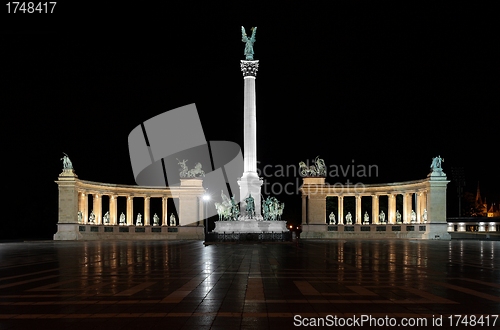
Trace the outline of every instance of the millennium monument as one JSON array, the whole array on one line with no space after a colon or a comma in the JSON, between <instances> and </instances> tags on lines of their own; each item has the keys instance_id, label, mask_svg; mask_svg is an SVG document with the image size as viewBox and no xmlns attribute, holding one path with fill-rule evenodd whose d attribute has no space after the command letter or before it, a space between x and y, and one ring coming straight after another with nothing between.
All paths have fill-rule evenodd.
<instances>
[{"instance_id":1,"label":"millennium monument","mask_svg":"<svg viewBox=\"0 0 500 330\"><path fill-rule=\"evenodd\" d=\"M258 236L264 240L271 234L273 240L281 240L288 231L282 217L284 206L276 197L265 197L260 193L264 180L257 175L257 146L256 77L260 62L254 59L255 27L249 38L242 26L242 40L245 44L244 53L246 59L239 61L244 81L244 151L242 161L237 163L234 179L219 179L225 184L215 189L209 176L219 173L215 170L205 173L200 162L195 163L194 168L190 169L187 164L188 160L179 155L176 159L179 166L180 185L150 184L155 182L162 155L154 156L156 151L135 133L143 131L140 125L129 135L129 147L141 147L141 152L131 154L131 162L135 174L147 172L143 179L154 179L142 181L139 186L94 182L79 179L67 154L63 155L63 170L56 181L59 191L59 216L54 240L129 239L200 239L213 237L207 233L206 220L209 215L204 201L207 185L212 192L222 189L220 202L214 204L219 217L214 230L218 240L228 234L235 239ZM309 166L304 162L299 163L303 183L300 189L302 196L302 238L323 239L347 238L450 239L450 228L446 218L446 189L449 182L442 168L443 159L439 156L433 158L427 178L419 180L381 184L368 184L361 187L331 185L326 182L327 166L318 155ZM197 115L193 104L168 112L175 117L178 113ZM239 198L229 197L224 193L227 184L232 187L232 193L239 188ZM336 199L335 207L327 213L326 202L327 197ZM168 202L171 198L178 206L176 215L169 209ZM151 202L155 198L162 208L151 211ZM231 145L227 142L212 145L225 150ZM189 155L202 159L203 153L197 149ZM144 202L139 213L134 208L134 201ZM195 120L198 130L188 132L202 132L199 120ZM491 222L487 231L495 231L495 223ZM195 139L197 146L207 142L203 139ZM396 198L402 199L402 204L397 204ZM242 177L235 178L242 169ZM237 158L242 158L237 147ZM161 122L155 117L154 123ZM161 146L163 140L158 137ZM344 202L349 198L351 203Z\"/></svg>"},{"instance_id":2,"label":"millennium monument","mask_svg":"<svg viewBox=\"0 0 500 330\"><path fill-rule=\"evenodd\" d=\"M214 232L221 233L227 232L242 233L262 233L271 232L278 233L287 232L286 221L281 221L284 204L279 202L275 197L269 197L262 203L261 187L263 183L257 172L257 135L256 94L255 89L257 72L259 67L259 61L254 59L254 51L253 46L256 41L256 27L251 28L252 34L249 38L242 26L242 40L245 44L244 52L245 60L239 61L244 80L244 171L238 182L240 190L240 208L232 197L231 199L221 193L222 203L216 203L217 212L219 216Z\"/></svg>"}]
</instances>

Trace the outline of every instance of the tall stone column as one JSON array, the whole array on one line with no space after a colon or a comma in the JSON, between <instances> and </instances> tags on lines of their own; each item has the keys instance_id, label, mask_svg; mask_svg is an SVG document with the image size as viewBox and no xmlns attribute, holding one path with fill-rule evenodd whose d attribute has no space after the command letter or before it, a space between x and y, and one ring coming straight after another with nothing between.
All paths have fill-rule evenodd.
<instances>
[{"instance_id":1,"label":"tall stone column","mask_svg":"<svg viewBox=\"0 0 500 330\"><path fill-rule=\"evenodd\" d=\"M79 192L78 196L79 202L79 211L82 212L82 222L80 223L84 224L87 223L87 206L88 202L87 199L87 195L84 193L86 192Z\"/></svg>"},{"instance_id":2,"label":"tall stone column","mask_svg":"<svg viewBox=\"0 0 500 330\"><path fill-rule=\"evenodd\" d=\"M409 193L405 192L401 195L403 195L403 204L402 217L403 223L410 223L411 218L410 214L411 210L408 207L408 199L409 201L409 198L411 203L411 198Z\"/></svg>"},{"instance_id":3,"label":"tall stone column","mask_svg":"<svg viewBox=\"0 0 500 330\"><path fill-rule=\"evenodd\" d=\"M389 195L388 208L388 223L390 224L394 224L395 222L395 217L396 201L395 194L391 194Z\"/></svg>"},{"instance_id":4,"label":"tall stone column","mask_svg":"<svg viewBox=\"0 0 500 330\"><path fill-rule=\"evenodd\" d=\"M93 195L93 211L95 215L95 223L98 224L102 224L102 200L100 195L98 194L100 193L96 193L94 194Z\"/></svg>"},{"instance_id":5,"label":"tall stone column","mask_svg":"<svg viewBox=\"0 0 500 330\"><path fill-rule=\"evenodd\" d=\"M241 60L241 68L244 79L244 172L242 176L238 181L240 189L240 198L241 200L240 207L243 218L247 217L246 210L246 204L245 199L251 195L254 198L256 219L262 220L261 207L261 187L264 181L257 175L257 142L256 103L255 86L256 78L259 62L258 60L250 61Z\"/></svg>"},{"instance_id":6,"label":"tall stone column","mask_svg":"<svg viewBox=\"0 0 500 330\"><path fill-rule=\"evenodd\" d=\"M355 196L356 210L356 218L355 222L356 224L360 224L362 223L362 219L363 217L361 213L362 212L361 205L361 195L357 195Z\"/></svg>"},{"instance_id":7,"label":"tall stone column","mask_svg":"<svg viewBox=\"0 0 500 330\"><path fill-rule=\"evenodd\" d=\"M110 211L110 224L112 225L116 225L118 224L117 217L117 200L118 196L116 195L112 195L111 194L109 203L110 203L109 209Z\"/></svg>"},{"instance_id":8,"label":"tall stone column","mask_svg":"<svg viewBox=\"0 0 500 330\"><path fill-rule=\"evenodd\" d=\"M343 218L343 203L344 197L342 196L338 196L338 224L343 224L344 219Z\"/></svg>"},{"instance_id":9,"label":"tall stone column","mask_svg":"<svg viewBox=\"0 0 500 330\"><path fill-rule=\"evenodd\" d=\"M377 224L379 224L379 200L378 195L372 195L372 223Z\"/></svg>"},{"instance_id":10,"label":"tall stone column","mask_svg":"<svg viewBox=\"0 0 500 330\"><path fill-rule=\"evenodd\" d=\"M127 199L127 203L126 218L126 222L128 226L133 225L134 222L133 217L133 196L128 196Z\"/></svg>"},{"instance_id":11,"label":"tall stone column","mask_svg":"<svg viewBox=\"0 0 500 330\"><path fill-rule=\"evenodd\" d=\"M168 197L162 197L162 225L164 226L168 225Z\"/></svg>"},{"instance_id":12,"label":"tall stone column","mask_svg":"<svg viewBox=\"0 0 500 330\"><path fill-rule=\"evenodd\" d=\"M420 196L421 194L420 192L416 192L415 194L416 198L416 214L417 220L416 218L417 223L419 223L423 222L421 218L422 211L421 208L421 200Z\"/></svg>"},{"instance_id":13,"label":"tall stone column","mask_svg":"<svg viewBox=\"0 0 500 330\"><path fill-rule=\"evenodd\" d=\"M150 224L150 198L151 197L148 196L144 197L144 224L145 226L149 226Z\"/></svg>"}]
</instances>

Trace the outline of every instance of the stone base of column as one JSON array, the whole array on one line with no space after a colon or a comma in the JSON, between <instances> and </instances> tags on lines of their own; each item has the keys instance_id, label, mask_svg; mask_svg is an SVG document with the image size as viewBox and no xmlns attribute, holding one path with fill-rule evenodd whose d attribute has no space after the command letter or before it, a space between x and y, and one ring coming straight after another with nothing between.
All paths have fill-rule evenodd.
<instances>
[{"instance_id":1,"label":"stone base of column","mask_svg":"<svg viewBox=\"0 0 500 330\"><path fill-rule=\"evenodd\" d=\"M451 240L451 236L449 232L448 231L448 224L446 223L426 223L425 225L427 229L426 232L422 238L424 239L443 240Z\"/></svg>"},{"instance_id":2,"label":"stone base of column","mask_svg":"<svg viewBox=\"0 0 500 330\"><path fill-rule=\"evenodd\" d=\"M78 240L83 239L83 238L79 231L79 224L71 224L59 223L61 224L57 224L58 228L58 230L54 235L53 239L56 240Z\"/></svg>"}]
</instances>

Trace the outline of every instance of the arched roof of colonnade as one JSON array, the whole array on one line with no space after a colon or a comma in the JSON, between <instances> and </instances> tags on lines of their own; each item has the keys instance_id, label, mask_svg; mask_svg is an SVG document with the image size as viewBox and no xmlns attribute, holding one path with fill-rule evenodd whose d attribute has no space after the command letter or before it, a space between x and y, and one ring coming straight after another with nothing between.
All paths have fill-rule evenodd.
<instances>
[{"instance_id":1,"label":"arched roof of colonnade","mask_svg":"<svg viewBox=\"0 0 500 330\"><path fill-rule=\"evenodd\" d=\"M353 185L337 184L330 184L326 182L323 184L319 184L315 183L311 184L304 183L300 189L303 195L318 194L328 196L333 196L377 195L399 194L416 192L418 191L427 190L429 186L429 178L425 179L401 182L397 182L377 184L358 184Z\"/></svg>"},{"instance_id":2,"label":"arched roof of colonnade","mask_svg":"<svg viewBox=\"0 0 500 330\"><path fill-rule=\"evenodd\" d=\"M142 186L128 185L104 183L76 179L76 187L81 190L85 190L89 193L98 193L104 195L133 196L163 197L174 198L178 198L181 193L184 195L203 195L205 191L202 186L170 186L166 187L150 186Z\"/></svg>"}]
</instances>

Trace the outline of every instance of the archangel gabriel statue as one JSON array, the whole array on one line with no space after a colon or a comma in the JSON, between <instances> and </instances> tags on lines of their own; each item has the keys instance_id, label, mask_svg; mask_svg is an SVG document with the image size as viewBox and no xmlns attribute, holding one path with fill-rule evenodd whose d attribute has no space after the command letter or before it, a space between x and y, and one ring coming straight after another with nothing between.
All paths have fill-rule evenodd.
<instances>
[{"instance_id":1,"label":"archangel gabriel statue","mask_svg":"<svg viewBox=\"0 0 500 330\"><path fill-rule=\"evenodd\" d=\"M252 34L250 38L247 37L245 30L245 29L242 25L242 42L246 42L244 53L245 57L246 55L246 60L253 61L253 55L254 53L253 49L253 45L256 41L255 36L257 27L253 27L251 28Z\"/></svg>"}]
</instances>

